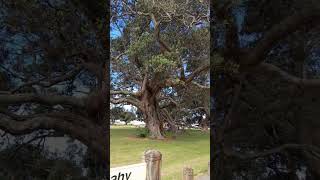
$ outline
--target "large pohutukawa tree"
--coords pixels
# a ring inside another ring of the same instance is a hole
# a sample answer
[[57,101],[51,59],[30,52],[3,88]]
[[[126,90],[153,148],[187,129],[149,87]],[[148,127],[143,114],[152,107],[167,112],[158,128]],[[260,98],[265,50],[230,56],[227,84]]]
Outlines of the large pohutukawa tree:
[[[136,106],[142,114],[150,133],[151,138],[163,139],[163,134],[162,125],[164,121],[170,122],[170,113],[161,106],[165,103],[178,103],[169,94],[176,91],[175,87],[182,86],[186,88],[189,86],[197,86],[199,92],[202,89],[208,89],[208,83],[201,79],[208,78],[209,62],[209,31],[208,27],[209,9],[208,2],[183,0],[179,1],[118,1],[114,0],[111,5],[112,7],[112,15],[111,20],[112,26],[111,35],[112,39],[111,46],[111,52],[112,60],[111,64],[112,72],[111,79],[112,77],[111,103],[117,104],[121,103]],[[176,92],[174,96],[179,96]]]
[[1,21],[0,34],[1,51],[0,64],[1,81],[0,98],[0,129],[5,132],[16,136],[30,134],[43,130],[56,131],[77,139],[87,146],[90,152],[100,159],[102,164],[108,165],[108,146],[107,142],[108,128],[108,104],[109,94],[107,90],[109,85],[108,58],[108,29],[107,20],[108,2],[103,0],[94,2],[83,0],[78,1],[22,0],[2,0],[0,4]]

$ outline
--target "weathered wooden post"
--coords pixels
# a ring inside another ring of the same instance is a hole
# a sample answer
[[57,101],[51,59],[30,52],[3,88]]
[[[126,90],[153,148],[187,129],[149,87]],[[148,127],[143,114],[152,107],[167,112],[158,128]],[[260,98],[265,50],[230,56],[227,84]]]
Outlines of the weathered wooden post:
[[183,180],[194,180],[193,171],[194,170],[190,167],[184,167],[183,170]]
[[159,151],[155,150],[147,150],[144,155],[144,157],[146,164],[146,180],[160,180],[161,178],[160,170],[161,166],[162,155]]

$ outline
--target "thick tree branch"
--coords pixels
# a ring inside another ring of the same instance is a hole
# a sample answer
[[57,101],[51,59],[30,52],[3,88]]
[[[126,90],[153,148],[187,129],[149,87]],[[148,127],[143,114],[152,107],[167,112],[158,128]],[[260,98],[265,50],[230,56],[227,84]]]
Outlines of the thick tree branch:
[[160,109],[164,109],[171,105],[172,104],[176,107],[181,111],[186,112],[193,112],[201,110],[204,110],[205,112],[206,108],[204,107],[198,107],[191,109],[181,107],[181,105],[176,101],[172,98],[170,97],[160,97],[159,99],[158,97],[158,102],[160,102],[164,100],[168,100],[170,102],[160,107]]
[[141,93],[144,93],[146,91],[148,83],[148,79],[147,72],[144,76],[144,77],[141,87]]
[[49,114],[45,115],[42,114],[38,116],[33,117],[24,121],[16,121],[11,118],[10,117],[0,113],[0,129],[13,135],[23,135],[31,133],[38,130],[43,129],[48,130],[53,129],[57,131],[62,132],[69,135],[74,138],[78,139],[90,147],[91,147],[104,158],[106,158],[105,150],[103,145],[103,140],[99,140],[102,135],[103,135],[102,128],[98,126],[96,126],[88,120],[80,116],[74,114],[66,113],[63,114],[59,113],[54,114],[54,113]]
[[172,98],[171,97],[163,96],[165,97],[161,97],[157,99],[159,103],[164,100],[168,100],[170,102],[160,107],[160,109],[166,108],[167,107],[171,105],[172,104],[177,107],[180,108],[180,107],[179,103]]
[[140,95],[140,92],[134,92],[123,90],[110,90],[110,95],[115,95],[120,94],[125,95],[129,95],[137,97]]
[[161,87],[170,87],[179,85],[183,84],[187,84],[191,83],[196,86],[203,88],[208,89],[209,87],[201,85],[198,83],[192,81],[201,74],[205,72],[208,72],[210,68],[210,65],[208,64],[204,64],[206,65],[203,65],[198,68],[191,74],[185,79],[166,79],[163,84],[159,85]]
[[290,83],[293,83],[301,86],[316,87],[320,87],[320,79],[306,79],[297,77],[288,73],[276,66],[268,63],[260,63],[255,69],[255,70],[260,71],[267,71],[279,74],[282,78]]
[[159,113],[160,113],[160,114],[164,119],[170,126],[175,133],[177,130],[178,129],[176,124],[175,123],[174,119],[171,115],[168,110],[164,108],[165,109],[161,109]]
[[142,107],[140,101],[137,99],[133,97],[126,97],[124,98],[110,98],[110,102],[114,104],[116,104],[127,103],[135,106],[139,108],[140,109]]
[[84,98],[78,98],[70,96],[54,95],[49,95],[51,96],[45,95],[25,94],[11,94],[6,95],[0,94],[0,104],[7,105],[11,104],[28,103],[32,102],[33,103],[38,103],[47,105],[51,105],[51,106],[59,104],[64,105],[69,105],[78,108],[85,108],[86,104]]
[[61,76],[53,78],[54,79],[48,78],[42,79],[28,82],[22,85],[11,91],[11,93],[14,93],[18,91],[24,87],[28,87],[34,85],[39,85],[43,87],[50,87],[61,82],[70,80],[77,76],[82,69],[84,67],[80,66],[78,67],[77,67],[73,70]]
[[13,113],[7,110],[7,108],[0,108],[0,113],[5,115],[13,119],[14,120],[21,121],[19,120],[24,120],[25,118],[29,118],[33,117],[28,115],[26,116],[21,116]]
[[167,44],[161,39],[160,34],[160,21],[157,21],[154,14],[151,13],[150,16],[152,21],[154,25],[154,34],[156,39],[161,47],[165,50],[169,52],[171,52],[171,50]]
[[196,82],[192,81],[191,83],[195,86],[201,89],[210,89],[210,86],[208,86],[202,85]]
[[266,56],[273,46],[282,39],[286,37],[297,30],[300,26],[301,27],[306,24],[310,23],[310,21],[317,19],[319,19],[320,15],[320,8],[315,6],[316,7],[309,8],[305,8],[299,12],[293,15],[286,18],[280,23],[271,28],[258,43],[253,50],[250,50],[250,51],[244,59],[244,61],[239,63],[245,66],[252,66],[256,65],[264,60]]
[[200,75],[201,73],[209,71],[210,67],[210,64],[208,63],[205,64],[197,68],[196,70],[192,72],[192,74],[187,77],[185,81],[187,83],[189,83],[194,80],[194,78]]

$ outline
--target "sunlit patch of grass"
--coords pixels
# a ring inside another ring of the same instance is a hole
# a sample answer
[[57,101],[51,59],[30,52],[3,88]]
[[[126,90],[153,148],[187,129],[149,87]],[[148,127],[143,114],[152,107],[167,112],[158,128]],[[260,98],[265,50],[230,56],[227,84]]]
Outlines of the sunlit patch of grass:
[[162,180],[175,180],[182,179],[182,171],[184,166],[190,166],[193,168],[196,175],[206,173],[208,168],[208,162],[210,158],[210,141],[209,132],[204,132],[196,130],[188,130],[184,133],[173,138],[173,134],[168,134],[169,138],[165,140],[153,140],[146,138],[136,138],[136,128],[124,126],[117,126],[115,127],[111,127],[110,151],[111,159],[111,167],[115,167],[120,166],[138,163],[142,161],[143,152],[148,149],[155,149],[160,151],[163,155],[162,168]]

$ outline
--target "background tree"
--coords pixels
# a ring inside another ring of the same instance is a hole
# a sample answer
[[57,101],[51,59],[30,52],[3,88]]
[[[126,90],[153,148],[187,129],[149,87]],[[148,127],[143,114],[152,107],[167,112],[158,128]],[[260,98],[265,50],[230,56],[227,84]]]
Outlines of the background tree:
[[123,112],[124,111],[122,107],[114,107],[110,109],[110,122],[114,123],[114,121],[121,118],[121,115]]
[[[214,149],[214,170],[213,174],[215,179],[298,179],[297,175],[298,171],[311,179],[319,179],[319,138],[316,133],[319,126],[318,120],[319,112],[315,109],[319,108],[317,91],[319,87],[318,72],[319,29],[318,25],[319,11],[319,3],[315,1],[262,1],[250,0],[248,1],[217,1],[212,4],[212,29],[213,45],[211,54],[213,69],[212,77],[213,111],[212,121]],[[306,168],[305,173],[300,170]]]
[[127,125],[130,121],[135,120],[136,116],[133,112],[128,111],[124,111],[121,115],[122,118],[121,118]]
[[[173,93],[177,91],[176,87],[184,88],[190,86],[196,86],[199,88],[207,89],[208,82],[204,83],[203,79],[208,79],[209,61],[209,56],[208,2],[192,1],[119,1],[116,0],[112,2],[112,15],[111,19],[113,31],[118,33],[112,40],[111,57],[112,55],[112,78],[113,86],[111,102],[115,104],[130,104],[136,107],[143,114],[143,118],[150,133],[151,138],[163,139],[163,130],[162,126],[165,121],[173,125],[173,119],[164,104],[172,103],[178,105],[178,102],[174,99],[179,99],[179,95]],[[178,98],[172,98],[173,95]]]

